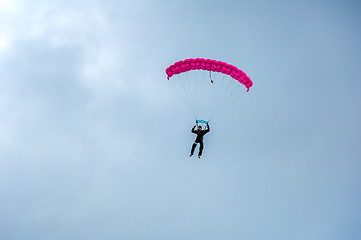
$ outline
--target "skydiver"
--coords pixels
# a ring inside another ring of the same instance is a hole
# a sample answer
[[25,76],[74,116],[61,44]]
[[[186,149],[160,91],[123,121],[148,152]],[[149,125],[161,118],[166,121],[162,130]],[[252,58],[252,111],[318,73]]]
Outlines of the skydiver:
[[196,126],[195,124],[191,131],[191,132],[197,134],[197,136],[192,146],[191,151],[190,157],[192,156],[196,147],[198,143],[200,144],[198,156],[198,158],[200,158],[202,154],[203,148],[203,136],[210,131],[210,128],[208,122],[207,124],[207,128],[204,130],[203,131],[201,126],[198,126],[198,128],[196,131]]

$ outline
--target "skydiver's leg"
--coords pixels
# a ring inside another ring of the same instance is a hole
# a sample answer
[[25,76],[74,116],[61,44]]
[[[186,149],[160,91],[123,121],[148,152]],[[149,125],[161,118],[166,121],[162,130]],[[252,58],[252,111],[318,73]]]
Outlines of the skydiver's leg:
[[198,156],[200,157],[202,155],[203,147],[203,141],[200,142],[199,152]]
[[198,143],[194,142],[191,149],[191,153],[190,156],[192,156],[196,147],[197,144]]

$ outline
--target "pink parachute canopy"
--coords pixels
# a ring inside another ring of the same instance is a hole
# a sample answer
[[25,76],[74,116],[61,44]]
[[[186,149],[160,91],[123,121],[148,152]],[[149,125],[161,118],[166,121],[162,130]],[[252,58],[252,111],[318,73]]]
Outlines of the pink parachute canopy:
[[192,59],[188,59],[181,61],[179,61],[168,67],[166,70],[167,77],[168,79],[174,75],[192,70],[204,70],[216,72],[220,72],[226,74],[230,76],[241,83],[246,87],[248,92],[253,83],[249,77],[243,71],[232,65],[224,62],[208,59],[200,58]]

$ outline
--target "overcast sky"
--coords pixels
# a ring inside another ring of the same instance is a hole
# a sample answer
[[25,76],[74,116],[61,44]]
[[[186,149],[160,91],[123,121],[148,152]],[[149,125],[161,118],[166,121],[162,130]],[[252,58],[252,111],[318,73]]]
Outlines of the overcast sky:
[[[239,240],[361,240],[361,43],[361,0],[249,1],[224,1],[202,0],[198,1],[132,0],[71,0],[0,0],[0,240],[74,240],[89,239],[154,240],[159,239],[182,240]],[[255,83],[250,92],[230,104],[211,124],[212,131],[205,136],[205,147],[202,159],[188,156],[194,136],[190,131],[195,120],[179,98],[174,97],[173,88],[166,78],[165,69],[176,61],[196,57],[211,58],[231,63],[246,72]]]

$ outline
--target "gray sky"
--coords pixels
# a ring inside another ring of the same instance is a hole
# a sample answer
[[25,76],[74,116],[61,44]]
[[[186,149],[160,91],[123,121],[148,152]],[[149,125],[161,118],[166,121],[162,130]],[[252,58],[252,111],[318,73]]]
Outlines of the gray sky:
[[[135,0],[114,1],[0,0],[0,239],[125,239],[178,239],[321,240],[361,240],[361,145],[361,74],[361,2],[356,0],[324,1],[157,1]],[[232,104],[211,123],[212,130],[205,138],[205,150],[201,160],[187,156],[195,136],[190,132],[194,119],[173,92],[172,87],[166,79],[165,69],[173,62],[192,57],[204,57],[228,62],[244,70],[255,83],[250,92]]]

